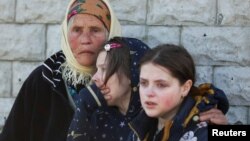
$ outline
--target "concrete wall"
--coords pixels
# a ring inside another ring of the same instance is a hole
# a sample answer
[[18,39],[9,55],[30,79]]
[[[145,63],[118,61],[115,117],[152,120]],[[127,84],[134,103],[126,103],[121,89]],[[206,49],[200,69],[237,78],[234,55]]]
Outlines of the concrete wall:
[[[113,7],[123,27],[123,32],[125,36],[135,37],[143,40],[152,47],[160,43],[171,43],[184,45],[193,56],[197,65],[197,74],[198,80],[197,84],[204,82],[212,82],[218,87],[224,90],[228,97],[231,106],[227,116],[231,124],[240,121],[244,124],[250,124],[250,22],[250,0],[179,0],[175,1],[171,0],[110,0]],[[0,127],[3,125],[22,84],[32,70],[37,66],[42,63],[42,61],[55,52],[60,49],[60,24],[62,20],[69,0],[0,0],[0,7],[0,79]]]

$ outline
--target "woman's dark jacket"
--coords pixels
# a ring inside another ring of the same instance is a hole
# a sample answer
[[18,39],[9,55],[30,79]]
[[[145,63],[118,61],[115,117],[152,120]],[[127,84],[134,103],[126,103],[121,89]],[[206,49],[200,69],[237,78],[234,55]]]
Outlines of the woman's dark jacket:
[[66,140],[67,132],[74,113],[74,110],[69,101],[64,82],[62,78],[61,72],[59,68],[64,61],[65,61],[65,57],[61,51],[47,59],[41,66],[40,66],[35,69],[28,77],[25,81],[20,90],[10,113],[7,119],[4,127],[0,136],[0,141],[62,141]]

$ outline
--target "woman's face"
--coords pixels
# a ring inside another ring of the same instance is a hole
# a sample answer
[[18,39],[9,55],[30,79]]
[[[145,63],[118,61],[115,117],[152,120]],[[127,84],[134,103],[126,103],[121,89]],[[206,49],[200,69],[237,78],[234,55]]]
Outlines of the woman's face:
[[83,66],[91,66],[95,65],[96,60],[97,56],[107,37],[107,31],[102,22],[92,15],[84,14],[77,14],[71,18],[72,22],[73,23],[69,25],[68,37],[70,46],[74,56],[76,58],[77,62]]
[[[114,73],[108,80],[105,86],[105,88],[107,88],[111,91],[103,96],[107,102],[109,106],[116,106],[120,108],[122,108],[123,105],[127,105],[126,101],[127,102],[129,102],[131,89],[130,84],[130,79],[129,79],[123,74],[119,75],[119,77],[117,73]],[[102,51],[98,56],[96,64],[97,71],[92,78],[98,87],[102,87],[104,85],[104,81],[107,68],[107,63],[105,60],[107,54],[106,51]]]
[[173,117],[177,112],[179,108],[184,96],[186,96],[189,90],[186,89],[185,84],[184,85],[180,85],[180,83],[178,79],[172,76],[171,72],[167,69],[161,66],[150,63],[146,63],[141,66],[140,79],[140,93],[141,103],[143,108],[148,116],[153,117],[160,117],[166,119],[172,119]]

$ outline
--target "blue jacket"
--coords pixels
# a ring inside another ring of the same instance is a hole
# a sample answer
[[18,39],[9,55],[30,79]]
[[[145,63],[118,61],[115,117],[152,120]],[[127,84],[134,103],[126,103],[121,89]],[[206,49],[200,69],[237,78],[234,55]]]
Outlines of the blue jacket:
[[[85,89],[81,90],[76,102],[76,106],[77,108],[73,120],[69,129],[68,136],[68,140],[81,141],[90,141],[94,140],[99,141],[110,141],[125,140],[129,136],[130,130],[128,126],[128,122],[129,122],[138,114],[141,109],[141,105],[140,104],[138,91],[132,92],[132,96],[130,102],[128,111],[125,116],[121,114],[116,107],[107,107],[106,103],[102,95],[96,86],[92,84],[92,86]],[[95,93],[91,93],[92,89]]]

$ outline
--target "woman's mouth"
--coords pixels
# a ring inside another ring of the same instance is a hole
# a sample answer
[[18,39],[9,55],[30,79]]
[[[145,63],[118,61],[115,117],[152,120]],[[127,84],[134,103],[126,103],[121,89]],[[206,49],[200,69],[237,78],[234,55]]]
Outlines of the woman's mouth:
[[85,50],[80,52],[81,53],[83,53],[86,54],[84,53],[89,54],[94,54],[94,52],[93,51]]

